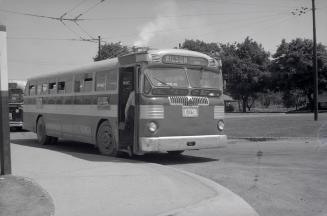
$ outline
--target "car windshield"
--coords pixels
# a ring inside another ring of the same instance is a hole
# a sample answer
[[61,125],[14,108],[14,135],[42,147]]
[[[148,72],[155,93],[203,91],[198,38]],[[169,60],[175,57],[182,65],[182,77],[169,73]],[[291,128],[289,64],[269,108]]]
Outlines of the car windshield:
[[154,86],[159,87],[167,86],[168,87],[186,88],[190,86],[193,88],[219,88],[221,85],[221,79],[219,74],[217,73],[200,69],[195,69],[173,68],[156,68],[152,69],[146,69],[146,73]]

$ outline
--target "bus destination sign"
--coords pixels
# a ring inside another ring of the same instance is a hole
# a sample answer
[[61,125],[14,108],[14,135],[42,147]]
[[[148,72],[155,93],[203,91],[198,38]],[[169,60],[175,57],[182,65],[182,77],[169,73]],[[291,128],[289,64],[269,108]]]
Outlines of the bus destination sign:
[[162,57],[162,62],[168,64],[182,64],[189,65],[204,66],[208,66],[208,62],[206,59],[198,57],[183,56],[177,55],[166,55]]

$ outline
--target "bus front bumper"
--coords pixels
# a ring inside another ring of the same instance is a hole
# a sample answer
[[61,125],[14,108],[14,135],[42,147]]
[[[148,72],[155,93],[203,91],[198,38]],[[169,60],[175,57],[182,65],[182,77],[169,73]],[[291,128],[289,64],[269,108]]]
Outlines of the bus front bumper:
[[193,150],[211,148],[216,148],[225,147],[227,143],[227,135],[203,135],[199,136],[180,136],[158,137],[140,137],[140,145],[141,151],[146,152],[157,152],[168,151],[189,150]]

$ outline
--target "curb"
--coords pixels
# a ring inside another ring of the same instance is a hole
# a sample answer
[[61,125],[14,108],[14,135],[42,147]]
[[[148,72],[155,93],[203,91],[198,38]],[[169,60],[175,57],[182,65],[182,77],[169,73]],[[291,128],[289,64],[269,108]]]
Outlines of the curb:
[[209,216],[216,216],[219,212],[219,215],[228,216],[259,216],[259,214],[242,198],[238,195],[232,192],[228,189],[211,180],[201,176],[186,171],[171,167],[167,167],[159,164],[151,163],[151,165],[159,166],[167,169],[171,169],[175,171],[197,180],[204,185],[214,190],[216,194],[214,197],[208,198],[196,203],[191,204],[181,208],[179,208],[162,213],[156,216],[200,216],[204,215]]

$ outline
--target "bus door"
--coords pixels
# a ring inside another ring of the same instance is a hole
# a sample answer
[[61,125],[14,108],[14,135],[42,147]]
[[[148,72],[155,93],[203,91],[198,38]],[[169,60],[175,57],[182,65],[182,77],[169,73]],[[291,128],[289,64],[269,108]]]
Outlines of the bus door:
[[[138,87],[137,81],[136,83],[137,77],[135,71],[137,71],[137,67],[126,67],[124,68],[120,68],[119,75],[119,79],[118,110],[119,132],[119,147],[123,150],[127,149],[134,150],[135,146],[133,144],[137,139],[137,127],[136,127],[138,120],[136,117],[137,110],[135,108],[136,101],[135,100],[136,96],[135,91],[137,85]],[[131,97],[131,99],[128,98]]]

